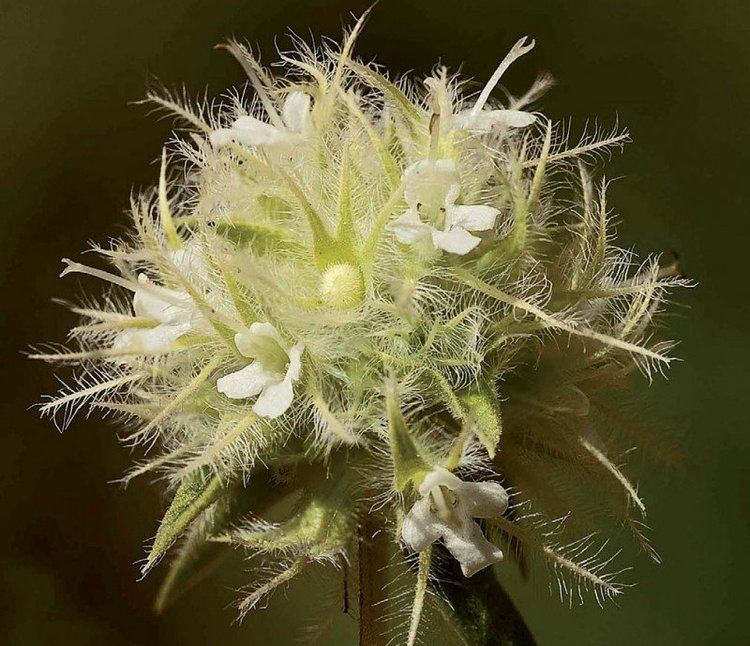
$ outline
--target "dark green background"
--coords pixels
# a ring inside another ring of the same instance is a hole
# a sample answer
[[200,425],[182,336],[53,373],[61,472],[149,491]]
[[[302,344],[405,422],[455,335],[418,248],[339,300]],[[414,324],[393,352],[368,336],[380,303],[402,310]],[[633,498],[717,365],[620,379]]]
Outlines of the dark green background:
[[[0,475],[0,642],[14,644],[287,644],[293,637],[303,591],[274,597],[271,608],[234,627],[228,578],[218,577],[160,620],[151,615],[150,603],[161,572],[139,583],[134,562],[143,556],[142,541],[153,534],[163,505],[157,488],[140,481],[124,492],[112,484],[132,459],[105,422],[79,419],[63,436],[28,407],[55,385],[46,367],[26,361],[19,352],[35,341],[62,340],[73,319],[49,299],[77,292],[76,279],[58,282],[59,258],[80,253],[87,241],[123,231],[129,190],[154,182],[160,148],[171,127],[128,102],[141,98],[152,74],[172,86],[184,81],[189,92],[214,94],[243,80],[240,70],[212,46],[230,34],[248,38],[273,59],[273,39],[287,28],[337,37],[350,11],[362,12],[366,3],[94,0],[1,0],[0,5],[0,174],[2,369]],[[750,511],[747,424],[748,382],[747,201],[750,9],[746,1],[505,1],[443,2],[381,0],[357,48],[395,71],[426,71],[438,60],[484,80],[517,37],[530,33],[538,47],[506,76],[510,89],[524,90],[538,69],[550,70],[560,82],[541,106],[552,117],[572,116],[574,133],[589,119],[611,124],[616,114],[630,128],[635,142],[609,163],[607,176],[620,178],[611,189],[610,203],[622,215],[621,240],[640,251],[677,249],[687,274],[701,282],[698,289],[680,294],[670,323],[684,361],[652,386],[651,398],[665,424],[682,434],[687,461],[684,473],[646,475],[640,482],[664,564],[659,567],[642,560],[631,578],[639,583],[616,605],[567,609],[545,594],[521,587],[510,575],[510,587],[542,644],[709,644],[746,642],[750,627],[747,588]],[[351,641],[351,620],[341,621],[342,644]]]

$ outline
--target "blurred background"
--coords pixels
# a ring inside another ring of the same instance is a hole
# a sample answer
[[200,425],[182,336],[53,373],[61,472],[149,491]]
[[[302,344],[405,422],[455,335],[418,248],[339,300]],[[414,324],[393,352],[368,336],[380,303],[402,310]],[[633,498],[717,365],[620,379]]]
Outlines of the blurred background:
[[[46,366],[27,361],[20,353],[32,343],[62,340],[74,319],[50,299],[79,293],[75,278],[57,282],[61,256],[76,256],[92,240],[123,232],[129,193],[156,180],[158,155],[171,126],[135,104],[155,76],[171,87],[184,83],[189,95],[215,94],[244,80],[240,69],[213,45],[234,34],[262,47],[265,62],[274,61],[274,43],[285,46],[284,30],[338,37],[351,12],[362,13],[368,2],[187,0],[0,0],[0,135],[0,226],[2,373],[0,469],[0,644],[129,644],[289,644],[297,636],[311,588],[293,587],[242,625],[234,624],[233,587],[241,583],[242,564],[236,560],[162,617],[152,614],[152,602],[162,571],[138,583],[135,562],[144,555],[143,542],[153,535],[165,504],[158,487],[141,480],[125,491],[114,483],[132,459],[105,421],[78,419],[63,435],[29,407],[57,387]],[[607,164],[607,176],[620,179],[611,188],[610,204],[621,215],[621,243],[640,252],[678,250],[685,273],[701,286],[679,294],[670,322],[683,362],[651,386],[649,398],[661,424],[683,437],[685,470],[668,473],[652,470],[639,480],[663,563],[660,567],[641,558],[631,579],[638,584],[615,604],[568,609],[542,590],[525,585],[504,569],[501,574],[541,644],[746,644],[750,630],[747,585],[750,532],[750,475],[747,258],[748,114],[750,110],[750,4],[745,0],[724,0],[710,4],[695,0],[623,0],[430,2],[426,0],[380,0],[358,45],[358,53],[397,72],[427,72],[437,60],[478,79],[486,79],[512,44],[525,33],[537,39],[536,50],[513,67],[503,81],[513,92],[525,89],[539,70],[549,70],[559,82],[540,107],[553,118],[571,117],[574,136],[589,120],[611,126],[616,118],[630,129],[634,142]],[[353,643],[353,621],[343,617],[330,643]]]

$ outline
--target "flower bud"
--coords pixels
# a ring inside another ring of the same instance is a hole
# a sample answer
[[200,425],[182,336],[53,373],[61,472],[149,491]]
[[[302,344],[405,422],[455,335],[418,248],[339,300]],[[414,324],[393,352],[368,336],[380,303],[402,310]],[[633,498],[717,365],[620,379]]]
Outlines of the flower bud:
[[364,288],[360,271],[354,266],[348,263],[333,264],[323,272],[320,287],[320,297],[328,305],[334,308],[346,308],[355,306],[362,302],[364,294]]

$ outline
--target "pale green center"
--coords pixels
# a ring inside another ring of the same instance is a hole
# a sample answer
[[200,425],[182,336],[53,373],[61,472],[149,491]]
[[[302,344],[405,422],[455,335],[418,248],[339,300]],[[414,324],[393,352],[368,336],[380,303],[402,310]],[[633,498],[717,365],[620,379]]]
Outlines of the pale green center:
[[289,361],[289,358],[287,353],[276,340],[269,336],[259,335],[248,341],[249,348],[243,350],[247,356],[259,361],[264,370],[281,378],[285,375]]

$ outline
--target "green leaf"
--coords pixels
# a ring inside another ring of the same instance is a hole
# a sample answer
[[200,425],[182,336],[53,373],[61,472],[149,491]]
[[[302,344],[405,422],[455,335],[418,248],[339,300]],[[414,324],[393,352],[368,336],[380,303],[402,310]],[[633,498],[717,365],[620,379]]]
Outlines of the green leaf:
[[386,401],[389,429],[389,435],[393,462],[396,487],[398,491],[403,491],[410,482],[418,483],[426,472],[431,471],[430,467],[421,456],[414,442],[401,412],[396,391],[395,384],[388,384],[387,388]]
[[398,86],[376,71],[369,67],[350,60],[347,63],[352,69],[383,94],[387,102],[398,110],[403,116],[409,129],[413,131],[417,124],[424,120],[423,114],[414,106],[412,102]]
[[354,245],[357,239],[354,220],[354,216],[351,192],[352,191],[351,170],[351,164],[348,153],[345,151],[341,161],[341,167],[339,181],[338,220],[335,236],[339,245],[349,253],[354,254]]
[[465,412],[464,422],[468,427],[478,438],[486,449],[490,458],[494,458],[495,453],[502,431],[502,421],[496,394],[490,382],[482,378],[458,397]]
[[298,250],[302,247],[290,239],[288,234],[282,228],[262,224],[241,221],[217,222],[215,229],[217,233],[241,248],[249,247],[260,255],[275,251]]
[[235,538],[243,543],[264,552],[285,551],[291,548],[302,549],[307,556],[315,557],[333,553],[345,548],[351,537],[354,524],[356,520],[354,503],[349,486],[349,480],[341,474],[331,476],[325,483],[303,498],[290,519],[279,526],[271,529],[258,531],[240,531],[233,534],[229,541]]
[[230,551],[225,545],[209,539],[227,530],[250,512],[261,513],[287,493],[287,490],[272,485],[269,478],[255,476],[245,485],[241,482],[236,483],[225,490],[216,502],[213,513],[208,515],[206,521],[193,529],[182,546],[177,556],[170,565],[168,573],[161,585],[154,603],[155,611],[159,614],[163,613],[171,603],[210,573]]
[[319,270],[323,271],[331,265],[341,263],[356,263],[352,249],[347,246],[342,248],[338,242],[329,232],[325,224],[294,179],[280,170],[279,175],[284,179],[285,183],[305,215],[311,230],[313,241],[313,258]]
[[144,574],[152,568],[174,542],[187,528],[198,515],[212,504],[218,497],[222,489],[221,479],[217,475],[209,476],[202,471],[197,471],[186,478],[179,487],[173,499],[162,520],[146,562],[142,570]]
[[[443,579],[438,607],[445,622],[452,628],[459,640],[468,646],[534,646],[536,643],[530,630],[509,596],[496,578],[492,568],[487,568],[468,578],[462,576],[457,561],[445,553],[444,564],[448,576]],[[441,551],[445,552],[445,548],[438,547]]]

